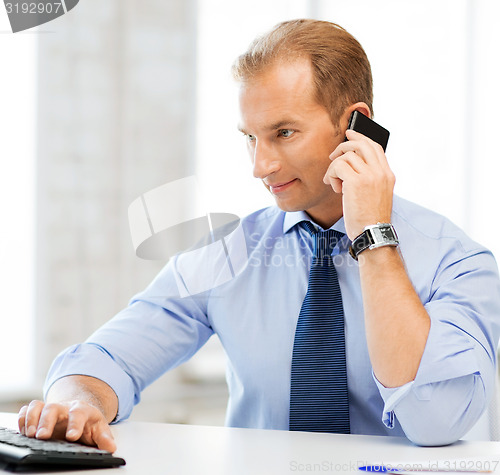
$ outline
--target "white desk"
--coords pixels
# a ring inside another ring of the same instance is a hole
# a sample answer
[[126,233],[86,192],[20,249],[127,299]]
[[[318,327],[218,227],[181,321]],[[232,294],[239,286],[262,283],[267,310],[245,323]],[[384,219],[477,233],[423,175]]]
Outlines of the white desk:
[[[199,475],[258,475],[355,473],[359,475],[365,473],[357,470],[358,465],[381,463],[419,463],[426,464],[447,461],[458,464],[460,460],[471,459],[481,462],[489,461],[495,468],[495,462],[500,460],[500,442],[459,442],[448,447],[430,448],[416,447],[405,439],[388,437],[305,433],[232,428],[132,422],[123,422],[112,427],[118,447],[116,454],[126,459],[127,466],[103,472],[99,471],[58,472],[58,475],[92,473],[104,473],[120,475]],[[0,413],[0,425],[17,428],[16,415]],[[500,462],[494,472],[500,474]]]

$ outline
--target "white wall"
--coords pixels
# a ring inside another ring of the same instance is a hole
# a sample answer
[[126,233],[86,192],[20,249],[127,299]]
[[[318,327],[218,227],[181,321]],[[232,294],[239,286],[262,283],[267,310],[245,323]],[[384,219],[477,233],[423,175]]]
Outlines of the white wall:
[[194,110],[195,33],[196,17],[192,1],[85,0],[68,14],[46,26],[54,33],[39,35],[39,80],[37,170],[37,292],[36,306],[37,374],[40,383],[55,355],[68,345],[84,340],[94,330],[126,305],[133,294],[142,290],[166,262],[141,260],[135,256],[130,236],[127,212],[129,204],[141,194],[164,183],[192,173],[194,148],[192,138],[192,125]]
[[[34,277],[33,268],[35,240],[34,235],[34,209],[35,181],[34,177],[36,124],[34,106],[36,99],[36,39],[34,35],[22,35],[18,37],[8,33],[10,26],[6,15],[0,19],[0,51],[2,62],[2,72],[0,76],[0,241],[0,300],[3,304],[0,319],[0,396],[18,391],[30,383],[33,375],[30,369],[33,358],[34,335],[32,331],[34,316]],[[7,364],[16,353],[16,364]]]

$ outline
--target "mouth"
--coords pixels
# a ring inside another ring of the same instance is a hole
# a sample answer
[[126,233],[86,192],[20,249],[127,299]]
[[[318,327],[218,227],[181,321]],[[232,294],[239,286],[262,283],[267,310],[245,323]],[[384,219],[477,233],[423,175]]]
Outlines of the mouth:
[[269,184],[267,185],[272,193],[274,194],[278,194],[286,190],[290,187],[295,183],[297,179],[293,179],[293,180],[286,182],[273,184]]

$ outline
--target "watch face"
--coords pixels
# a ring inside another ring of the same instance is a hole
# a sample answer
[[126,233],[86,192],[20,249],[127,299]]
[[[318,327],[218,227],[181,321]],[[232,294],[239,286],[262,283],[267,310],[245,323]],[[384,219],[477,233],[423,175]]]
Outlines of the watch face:
[[386,243],[392,243],[397,242],[397,237],[391,225],[380,225],[371,229],[372,240],[372,244],[374,245]]
[[384,246],[397,246],[399,243],[397,235],[391,224],[383,223],[378,223],[377,225],[371,226],[367,226],[364,231],[364,232],[354,239],[349,249],[349,252],[352,257],[357,260],[357,255],[367,249],[373,249]]
[[379,227],[381,234],[381,235],[384,241],[394,241],[395,239],[395,237],[391,227],[389,226]]

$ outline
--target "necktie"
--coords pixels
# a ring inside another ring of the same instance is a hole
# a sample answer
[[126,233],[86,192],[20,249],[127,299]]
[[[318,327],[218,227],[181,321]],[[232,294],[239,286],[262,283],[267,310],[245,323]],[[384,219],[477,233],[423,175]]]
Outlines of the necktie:
[[290,430],[318,432],[350,433],[345,349],[344,316],[341,293],[337,273],[330,254],[343,234],[333,230],[318,233],[310,222],[305,221],[300,224],[314,237],[314,254],[310,271],[308,289],[299,314],[293,349],[291,373],[290,408]]

